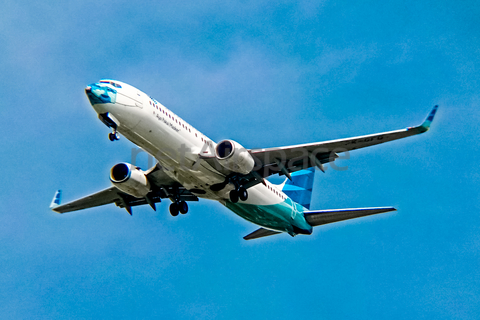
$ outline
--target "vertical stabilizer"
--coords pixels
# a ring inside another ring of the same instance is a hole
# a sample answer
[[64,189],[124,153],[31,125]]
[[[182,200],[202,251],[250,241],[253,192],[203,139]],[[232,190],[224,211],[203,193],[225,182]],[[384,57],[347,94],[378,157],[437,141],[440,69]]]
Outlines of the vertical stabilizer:
[[310,209],[310,205],[311,201],[313,184],[315,171],[315,167],[295,172],[291,174],[292,181],[287,179],[283,186],[282,191],[294,201],[308,209]]

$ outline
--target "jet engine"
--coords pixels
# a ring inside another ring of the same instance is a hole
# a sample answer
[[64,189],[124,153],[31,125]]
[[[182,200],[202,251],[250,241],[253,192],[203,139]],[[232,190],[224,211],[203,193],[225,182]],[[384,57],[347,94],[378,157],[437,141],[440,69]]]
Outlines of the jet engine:
[[119,163],[112,167],[110,173],[110,179],[113,185],[120,190],[128,194],[138,198],[143,198],[150,192],[151,188],[149,183],[143,171],[132,165],[128,163]]
[[215,153],[219,163],[225,168],[238,173],[245,174],[249,174],[253,170],[255,163],[254,159],[246,149],[238,143],[232,140],[223,140],[217,144],[215,149]]

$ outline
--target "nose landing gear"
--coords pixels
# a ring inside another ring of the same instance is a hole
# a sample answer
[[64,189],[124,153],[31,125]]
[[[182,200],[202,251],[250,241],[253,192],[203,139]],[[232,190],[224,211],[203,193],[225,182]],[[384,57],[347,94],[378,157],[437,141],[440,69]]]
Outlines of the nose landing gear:
[[110,132],[108,136],[110,141],[112,141],[119,140],[119,136],[117,132],[116,131],[115,129],[111,134]]
[[108,137],[109,137],[110,142],[111,141],[119,140],[119,136],[117,132],[117,123],[114,117],[108,111],[107,113],[99,114],[98,116],[99,118],[107,127],[112,128],[112,133],[109,133]]

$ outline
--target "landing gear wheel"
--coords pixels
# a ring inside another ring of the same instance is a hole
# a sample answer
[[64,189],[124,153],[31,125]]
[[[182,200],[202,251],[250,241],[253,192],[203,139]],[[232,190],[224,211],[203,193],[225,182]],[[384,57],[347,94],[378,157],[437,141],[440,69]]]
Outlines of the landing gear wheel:
[[184,201],[182,201],[177,204],[179,205],[177,205],[181,214],[186,214],[188,211],[188,204]]
[[245,201],[248,199],[248,194],[247,190],[244,187],[240,187],[237,192],[238,196],[240,200]]
[[178,216],[179,212],[179,205],[178,207],[177,203],[172,203],[169,208],[170,214],[173,216]]
[[235,190],[231,190],[233,191],[230,191],[229,197],[231,202],[233,203],[237,203],[239,199],[239,195],[237,191]]
[[112,132],[111,134],[110,132],[108,136],[110,141],[120,140],[119,139],[119,137],[117,133],[116,132]]

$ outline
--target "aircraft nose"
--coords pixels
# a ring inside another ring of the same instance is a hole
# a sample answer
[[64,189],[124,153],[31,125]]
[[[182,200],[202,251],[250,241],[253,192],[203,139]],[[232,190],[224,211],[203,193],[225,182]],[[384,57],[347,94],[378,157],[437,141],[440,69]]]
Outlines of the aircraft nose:
[[98,83],[94,83],[87,86],[85,89],[86,94],[92,105],[98,104],[115,103],[116,101],[116,97],[117,91],[107,86],[99,85]]

